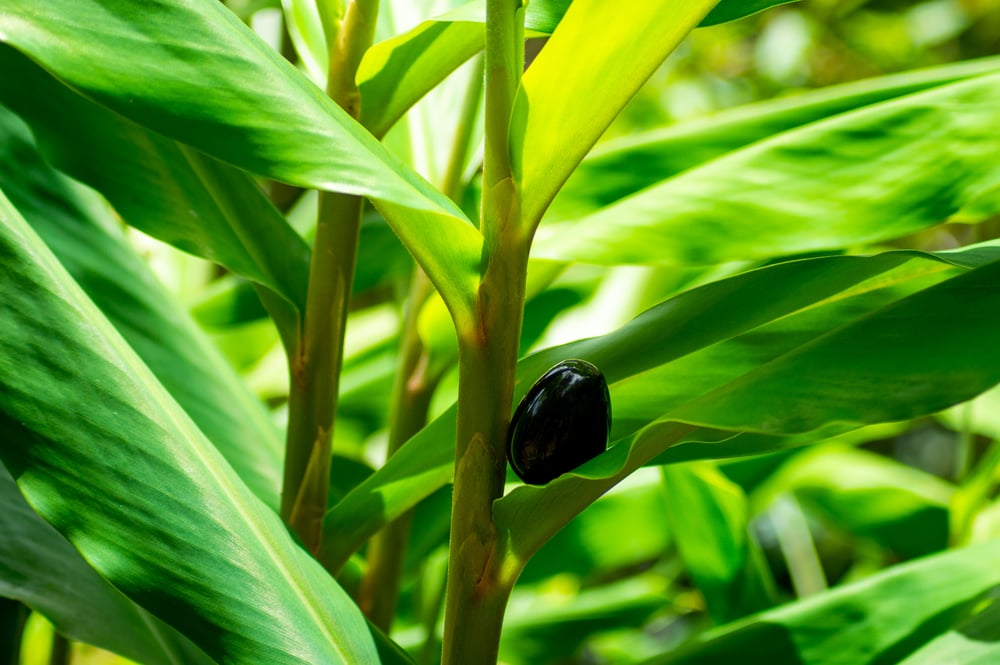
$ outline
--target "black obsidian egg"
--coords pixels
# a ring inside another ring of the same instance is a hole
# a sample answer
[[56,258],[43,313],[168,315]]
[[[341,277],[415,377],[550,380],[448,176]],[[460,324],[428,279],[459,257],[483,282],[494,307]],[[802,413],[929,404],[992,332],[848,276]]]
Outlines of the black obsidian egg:
[[516,408],[508,432],[507,450],[509,463],[517,475],[527,484],[543,485],[604,452],[607,446],[611,422],[611,404],[607,383],[601,371],[589,362],[576,359],[569,359],[559,363],[546,372],[530,389]]

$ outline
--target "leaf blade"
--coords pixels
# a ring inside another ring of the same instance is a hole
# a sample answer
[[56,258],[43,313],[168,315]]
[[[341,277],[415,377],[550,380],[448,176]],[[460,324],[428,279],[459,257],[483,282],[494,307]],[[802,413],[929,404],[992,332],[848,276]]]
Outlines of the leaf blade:
[[263,658],[275,663],[322,662],[378,662],[361,614],[342,590],[292,541],[274,513],[260,504],[73,282],[4,197],[0,199],[3,312],[0,322],[6,343],[0,359],[0,411],[4,429],[11,434],[0,449],[0,455],[34,509],[65,534],[97,570],[137,602],[184,633],[220,663],[250,662]]

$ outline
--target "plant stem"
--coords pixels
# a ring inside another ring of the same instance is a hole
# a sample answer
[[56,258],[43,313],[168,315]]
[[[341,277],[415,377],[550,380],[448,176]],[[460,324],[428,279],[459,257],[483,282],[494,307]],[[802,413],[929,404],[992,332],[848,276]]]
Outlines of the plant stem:
[[[387,459],[426,424],[429,404],[441,376],[426,376],[431,351],[424,349],[419,336],[418,323],[420,310],[431,292],[432,286],[425,273],[417,265],[414,269],[407,301],[408,307],[404,323],[400,360],[393,391]],[[359,594],[359,605],[372,622],[387,633],[395,615],[404,560],[412,523],[412,511],[408,511],[377,534],[369,543],[367,556],[368,566]],[[483,85],[480,73],[475,70],[465,95],[441,188],[443,193],[457,202],[463,190],[463,172],[482,94]]]
[[[291,525],[311,552],[317,552],[322,540],[322,524],[327,505],[333,428],[347,317],[356,258],[363,199],[359,197],[333,192],[321,192],[302,334],[290,370],[289,421],[281,509],[282,518]],[[355,119],[360,113],[360,96],[354,79],[363,53],[372,42],[379,0],[350,0],[337,26],[325,25],[330,53],[330,71],[327,87],[327,94]]]
[[485,145],[481,229],[484,237],[483,272],[478,294],[478,313],[473,330],[458,330],[460,380],[453,498],[442,665],[471,665],[496,662],[503,616],[511,585],[501,574],[504,557],[497,555],[498,536],[493,517],[492,503],[502,496],[506,469],[505,440],[510,414],[525,289],[529,239],[519,234],[519,205],[511,174],[508,134],[510,113],[523,65],[523,9],[517,0],[487,0],[485,67],[486,101]]

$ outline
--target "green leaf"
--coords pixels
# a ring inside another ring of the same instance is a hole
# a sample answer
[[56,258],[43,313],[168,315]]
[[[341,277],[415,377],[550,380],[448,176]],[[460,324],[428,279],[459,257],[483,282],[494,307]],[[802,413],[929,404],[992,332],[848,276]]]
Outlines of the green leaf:
[[940,223],[984,191],[1000,184],[1000,170],[995,157],[1000,148],[1000,138],[994,130],[1000,116],[1000,75],[986,75],[891,100],[788,131],[689,170],[575,221],[542,226],[531,251],[534,257],[602,264],[705,264],[824,250],[899,237]]
[[[573,0],[532,0],[527,3],[525,22],[527,30],[543,34],[551,34],[559,24],[566,12],[573,5]],[[719,0],[717,5],[701,20],[699,26],[708,26],[741,18],[764,10],[770,7],[793,2],[797,0]],[[474,0],[445,15],[439,19],[485,22],[485,2],[481,0]]]
[[[474,1],[372,46],[366,53],[359,69],[357,80],[363,98],[361,123],[376,136],[381,137],[408,109],[452,72],[484,48],[485,3],[481,0]],[[529,35],[542,36],[551,34],[571,4],[571,0],[531,0],[525,9],[525,27]],[[699,24],[705,26],[737,19],[773,6],[796,0],[756,0],[748,3],[741,0],[722,0]],[[296,11],[292,36],[299,52],[303,54],[301,17]],[[316,55],[303,58],[311,73],[315,68]],[[287,15],[287,5],[290,0],[284,0]]]
[[[610,384],[613,409],[612,440],[624,440],[696,397],[738,379],[741,375],[845,323],[958,272],[952,265],[972,266],[1000,258],[1000,248],[994,244],[935,254],[901,251],[866,257],[831,257],[783,263],[731,277],[685,292],[652,308],[614,333],[542,351],[518,362],[515,402],[552,364],[569,357],[587,359],[602,368]],[[452,479],[455,407],[451,408],[413,438],[377,472],[361,484],[327,514],[326,530],[339,536],[324,543],[321,559],[336,570],[373,532]],[[662,455],[664,450],[688,436],[690,429],[660,422],[631,441],[624,441],[576,472],[601,481],[588,481],[567,476],[543,489],[520,487],[496,505],[503,506],[512,497],[537,492],[538,503],[526,502],[534,515],[558,514],[574,505],[581,509],[633,469]],[[764,452],[790,445],[784,437],[699,433],[700,437],[668,451],[672,461]],[[970,396],[983,389],[970,382],[960,394]],[[543,525],[547,522],[532,516],[519,523]],[[552,488],[568,483],[556,496]],[[839,432],[852,427],[834,423]]]
[[[523,77],[514,102],[509,140],[514,181],[521,194],[521,212],[526,228],[533,230],[550,202],[572,171],[631,97],[683,38],[714,5],[716,0],[656,0],[633,6],[626,12],[616,5],[598,0],[575,0],[548,42]],[[586,66],[580,67],[581,54],[586,54]]]
[[31,506],[70,540],[101,575],[154,615],[178,629],[219,663],[342,663],[377,662],[374,646],[361,613],[333,580],[293,542],[275,514],[258,501],[67,274],[5,198],[0,198],[0,302],[4,303],[0,332],[5,342],[0,362],[0,427],[5,432],[0,456]]
[[256,174],[303,186],[367,196],[372,199],[437,287],[457,319],[472,317],[471,300],[479,269],[481,237],[455,205],[406,166],[216,0],[185,0],[176,3],[124,0],[58,0],[40,5],[29,0],[13,0],[0,15],[0,40],[9,43],[87,97],[152,130]]
[[995,600],[995,594],[991,594],[988,606],[983,611],[973,615],[958,623],[950,630],[941,634],[901,661],[899,665],[934,665],[949,661],[969,665],[989,665],[996,662],[1000,655],[1000,607]]
[[546,226],[555,222],[578,219],[687,170],[774,135],[836,115],[935,87],[1000,70],[1000,58],[991,57],[873,78],[739,107],[713,114],[708,117],[670,125],[599,144],[583,161],[560,191],[544,217]]
[[9,111],[0,106],[0,190],[4,191],[72,276],[158,378],[164,386],[226,458],[250,489],[269,506],[277,507],[283,444],[272,421],[255,397],[171,295],[162,287],[143,260],[131,249],[107,207],[46,164],[33,145],[28,129]]
[[932,475],[867,451],[839,446],[823,446],[799,454],[784,464],[755,494],[757,504],[762,506],[776,495],[786,491],[793,491],[802,504],[847,531],[861,537],[870,538],[901,555],[909,557],[926,555],[947,548],[949,533],[949,508],[953,487]]
[[[610,387],[616,419],[621,406],[663,412],[659,421],[643,429],[627,444],[622,444],[544,487],[518,487],[494,505],[499,527],[510,536],[512,556],[522,561],[584,506],[635,469],[691,436],[694,441],[713,441],[695,428],[780,435],[813,432],[832,428],[851,429],[866,424],[909,420],[966,400],[1000,382],[1000,366],[990,332],[1000,319],[1000,287],[1000,261],[994,261],[909,295],[889,292],[877,298],[846,299],[830,312],[818,307],[776,322],[766,330],[752,332],[653,370]],[[645,348],[632,343],[628,348]]]
[[648,565],[666,554],[672,539],[664,517],[668,511],[659,474],[655,469],[647,469],[635,474],[593,503],[565,528],[548,541],[530,561],[518,579],[518,586],[543,582],[546,578],[574,576],[584,587],[611,578],[622,570]]
[[300,61],[311,78],[319,84],[326,81],[329,55],[326,45],[326,39],[319,11],[315,2],[307,0],[281,0],[284,19],[288,34]]
[[721,624],[773,606],[775,599],[775,591],[760,548],[749,529],[749,508],[747,498],[740,487],[729,481],[712,463],[667,465],[662,467],[663,483],[668,505],[664,515],[686,569],[704,597],[708,611],[716,623]]
[[1000,581],[1000,570],[993,564],[1000,553],[1000,542],[994,541],[896,566],[861,581],[716,629],[696,638],[691,645],[677,652],[647,661],[646,665],[743,661],[750,653],[756,661],[778,664],[814,665],[898,663],[920,647],[951,628],[973,613],[978,600]]
[[277,292],[302,311],[304,307],[309,267],[309,249],[247,175],[154,133],[74,93],[18,52],[0,45],[0,66],[6,74],[0,84],[0,101],[16,112],[30,125],[48,159],[60,169],[104,194],[129,224],[184,251],[212,260]]
[[178,665],[213,662],[185,638],[135,605],[94,571],[66,539],[34,512],[21,495],[14,481],[4,467],[0,464],[0,528],[5,536],[0,541],[0,596],[17,599],[32,609],[43,614],[67,637],[99,646],[134,660],[155,665]]
[[662,581],[640,577],[620,581],[607,586],[585,589],[577,593],[558,594],[552,597],[521,591],[514,591],[505,616],[500,648],[501,662],[542,663],[573,662],[583,642],[595,632],[640,625],[664,605],[667,599],[667,592]]
[[714,7],[702,21],[701,25],[706,26],[732,21],[760,12],[772,7],[790,3],[798,0],[720,0],[718,4]]
[[367,51],[358,70],[357,79],[362,98],[360,122],[376,136],[382,137],[407,110],[464,62],[484,48],[484,30],[481,24],[432,21],[426,21],[407,32],[376,44]]
[[[854,424],[900,421],[935,412],[970,398],[1000,382],[1000,352],[992,342],[992,332],[1000,322],[1000,261],[994,261],[895,302],[811,341],[672,411],[671,418],[723,429],[783,434],[806,432],[832,422]],[[881,395],[874,401],[869,395]]]

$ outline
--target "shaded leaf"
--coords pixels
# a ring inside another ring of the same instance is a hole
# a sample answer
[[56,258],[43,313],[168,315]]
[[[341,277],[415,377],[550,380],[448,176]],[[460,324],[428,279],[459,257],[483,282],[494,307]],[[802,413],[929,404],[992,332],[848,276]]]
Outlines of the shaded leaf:
[[185,638],[138,607],[94,571],[66,539],[37,515],[24,500],[8,472],[0,464],[0,531],[5,535],[0,541],[0,596],[18,599],[32,609],[43,614],[67,637],[93,644],[135,660],[152,665],[181,665],[213,662]]
[[904,556],[910,557],[928,554],[947,547],[949,534],[949,506],[952,490],[948,483],[932,475],[864,450],[842,447],[823,446],[814,450],[804,451],[785,463],[755,494],[755,501],[762,505],[781,492],[792,490],[803,504],[845,530],[858,536],[870,538]]
[[767,569],[762,552],[749,528],[749,508],[747,498],[741,489],[722,475],[715,466],[707,463],[668,465],[662,467],[663,483],[668,505],[664,515],[672,533],[679,553],[689,574],[704,597],[708,611],[716,623],[721,624],[772,606],[775,600],[774,584]]

